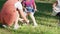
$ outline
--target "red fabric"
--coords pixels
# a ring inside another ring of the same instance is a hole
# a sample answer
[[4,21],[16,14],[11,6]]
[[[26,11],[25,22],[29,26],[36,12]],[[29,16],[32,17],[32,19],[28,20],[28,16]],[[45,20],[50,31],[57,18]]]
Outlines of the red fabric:
[[16,21],[17,14],[16,7],[15,9],[14,4],[19,0],[10,0],[6,1],[6,2],[3,7],[1,11],[1,20],[3,24],[5,24],[9,25],[13,23],[14,23],[15,19]]
[[30,0],[30,2],[26,2],[29,0],[23,0],[22,3],[23,4],[25,4],[27,6],[31,6],[32,5],[34,9],[35,6],[34,5],[35,1],[34,0]]

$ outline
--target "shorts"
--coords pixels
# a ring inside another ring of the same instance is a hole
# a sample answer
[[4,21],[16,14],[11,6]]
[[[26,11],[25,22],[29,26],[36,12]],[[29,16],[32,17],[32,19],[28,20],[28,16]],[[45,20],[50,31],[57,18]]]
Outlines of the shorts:
[[26,7],[26,10],[28,11],[25,11],[24,10],[25,16],[27,12],[28,12],[32,14],[33,16],[35,12],[33,8],[29,7]]
[[31,12],[34,13],[35,12],[33,8],[29,7],[26,7],[26,11],[27,10],[26,12]]

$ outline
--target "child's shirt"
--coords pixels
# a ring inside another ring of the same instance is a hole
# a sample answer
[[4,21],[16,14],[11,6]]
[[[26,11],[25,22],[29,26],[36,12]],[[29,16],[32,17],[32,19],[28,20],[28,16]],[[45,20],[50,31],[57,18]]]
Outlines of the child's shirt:
[[19,10],[23,8],[22,7],[21,1],[20,3],[19,1],[15,3],[15,8],[18,8]]
[[34,0],[29,0],[31,1],[24,0],[26,1],[23,0],[23,5],[24,3],[26,7],[30,7],[34,5]]

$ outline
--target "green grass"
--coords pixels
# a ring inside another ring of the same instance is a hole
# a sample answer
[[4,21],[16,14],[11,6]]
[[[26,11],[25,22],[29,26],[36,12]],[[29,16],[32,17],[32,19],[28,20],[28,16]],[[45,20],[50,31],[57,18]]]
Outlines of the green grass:
[[[39,2],[36,2],[38,11],[35,13],[35,17],[37,22],[39,26],[37,27],[33,27],[31,22],[31,25],[29,26],[25,26],[27,25],[23,26],[17,30],[16,30],[5,28],[0,27],[0,34],[60,34],[60,27],[57,26],[59,22],[60,18],[59,20],[59,17],[50,15],[52,14],[52,3],[45,3],[41,2],[43,3]],[[0,1],[0,9],[1,9],[4,2],[3,0],[1,3]],[[32,22],[32,20],[30,21]]]

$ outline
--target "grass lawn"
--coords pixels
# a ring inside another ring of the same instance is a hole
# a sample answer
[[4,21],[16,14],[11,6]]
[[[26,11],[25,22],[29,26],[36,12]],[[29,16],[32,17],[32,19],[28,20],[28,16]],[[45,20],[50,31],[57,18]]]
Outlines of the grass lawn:
[[[59,17],[50,15],[52,14],[52,3],[48,3],[36,2],[38,11],[35,13],[35,17],[38,24],[38,26],[36,27],[31,26],[33,25],[28,26],[24,25],[26,26],[23,26],[17,30],[16,30],[5,28],[0,27],[0,34],[60,34],[60,27],[57,26],[59,22],[60,18],[59,20]],[[4,2],[5,1],[0,1],[0,9],[1,9]],[[31,23],[32,25],[32,21],[31,19]]]

